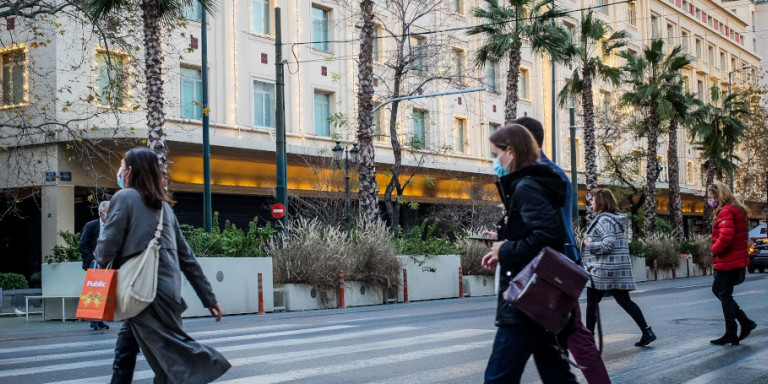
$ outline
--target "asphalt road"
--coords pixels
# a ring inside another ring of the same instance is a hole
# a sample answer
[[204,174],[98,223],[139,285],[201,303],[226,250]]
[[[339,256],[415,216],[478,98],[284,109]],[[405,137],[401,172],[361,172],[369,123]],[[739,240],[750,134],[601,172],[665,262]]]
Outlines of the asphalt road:
[[[193,337],[221,351],[234,366],[219,382],[236,383],[481,383],[494,334],[493,319],[495,302],[493,297],[482,297],[335,310],[226,317],[220,325],[207,318],[185,320],[185,328]],[[611,298],[605,298],[601,307],[606,338],[603,356],[614,383],[768,383],[768,309],[767,302],[768,274],[748,276],[747,281],[736,289],[736,299],[749,316],[758,322],[758,329],[739,346],[712,347],[708,341],[724,333],[720,307],[710,290],[712,276],[669,281],[640,283],[633,296],[660,339],[644,349],[633,345],[640,335],[636,326]],[[105,383],[109,381],[117,323],[109,331],[90,331],[83,322],[41,322],[38,318],[26,324],[22,318],[0,319],[0,383]],[[141,357],[135,375],[136,382],[149,383],[154,375]],[[536,369],[530,361],[523,382],[539,383]]]

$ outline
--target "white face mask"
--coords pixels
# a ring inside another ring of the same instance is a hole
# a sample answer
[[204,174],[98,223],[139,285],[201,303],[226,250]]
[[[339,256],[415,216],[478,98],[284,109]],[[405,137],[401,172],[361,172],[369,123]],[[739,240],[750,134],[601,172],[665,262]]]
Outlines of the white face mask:
[[125,181],[122,177],[122,173],[124,169],[125,168],[121,167],[120,168],[117,173],[117,183],[120,188],[123,189],[125,188]]

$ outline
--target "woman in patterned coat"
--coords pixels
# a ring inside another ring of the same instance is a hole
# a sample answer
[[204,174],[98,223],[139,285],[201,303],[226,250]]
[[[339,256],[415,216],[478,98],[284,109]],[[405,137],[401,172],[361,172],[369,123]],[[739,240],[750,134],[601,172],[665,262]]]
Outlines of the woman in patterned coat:
[[598,305],[606,293],[610,292],[617,302],[634,320],[642,332],[642,338],[634,345],[639,346],[646,346],[657,338],[646,322],[641,310],[629,297],[629,291],[635,290],[635,284],[633,276],[627,237],[625,233],[627,224],[627,216],[617,212],[618,208],[614,195],[608,189],[596,189],[593,193],[593,209],[598,215],[589,226],[583,243],[582,252],[585,267],[591,276],[592,284],[587,290],[586,326],[594,334]]

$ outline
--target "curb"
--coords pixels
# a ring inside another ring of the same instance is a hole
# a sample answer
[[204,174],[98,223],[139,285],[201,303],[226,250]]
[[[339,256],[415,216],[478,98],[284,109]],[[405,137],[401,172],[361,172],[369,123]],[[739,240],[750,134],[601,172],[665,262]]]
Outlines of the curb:
[[[19,315],[15,313],[0,313],[0,318],[19,317],[23,317],[27,314],[21,314]],[[29,315],[32,316],[38,316],[42,315],[42,312],[30,312]]]

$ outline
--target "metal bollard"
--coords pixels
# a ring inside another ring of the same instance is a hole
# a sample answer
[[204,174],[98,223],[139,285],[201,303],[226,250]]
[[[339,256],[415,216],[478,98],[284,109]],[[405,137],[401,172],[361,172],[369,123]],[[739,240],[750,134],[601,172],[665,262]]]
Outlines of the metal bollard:
[[404,267],[403,271],[404,291],[403,289],[404,297],[404,302],[409,302],[408,293],[408,288],[407,269],[405,268]]
[[263,280],[262,273],[258,273],[258,310],[257,314],[259,315],[263,315],[265,314],[264,307],[263,284]]
[[463,298],[464,297],[463,284],[463,270],[461,266],[459,267],[458,268],[459,288],[459,298]]
[[345,303],[345,296],[344,275],[344,271],[340,269],[339,274],[339,284],[340,291],[339,289],[340,295],[339,304],[338,308],[346,308]]
[[657,261],[655,258],[653,261],[654,276],[654,280],[657,281],[658,279],[658,274]]

